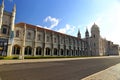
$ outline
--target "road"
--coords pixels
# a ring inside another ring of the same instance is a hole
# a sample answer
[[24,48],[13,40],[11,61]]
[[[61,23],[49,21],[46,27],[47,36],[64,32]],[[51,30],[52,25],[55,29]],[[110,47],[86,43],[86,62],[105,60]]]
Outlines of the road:
[[120,58],[118,57],[113,57],[109,58],[105,58],[91,59],[84,59],[69,61],[50,62],[30,63],[13,64],[5,65],[1,65],[0,68],[0,79],[3,80],[79,80],[92,74],[98,72],[114,65],[120,63]]

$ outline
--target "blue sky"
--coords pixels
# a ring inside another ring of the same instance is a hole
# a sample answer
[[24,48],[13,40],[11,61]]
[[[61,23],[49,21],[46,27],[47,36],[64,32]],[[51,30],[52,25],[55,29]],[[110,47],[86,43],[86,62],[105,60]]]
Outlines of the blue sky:
[[[78,29],[80,29],[83,38],[87,26],[90,32],[90,29],[91,27],[94,22],[100,27],[101,35],[102,37],[112,41],[120,44],[120,36],[119,38],[120,30],[120,0],[5,0],[5,10],[10,11],[11,11],[14,4],[15,3],[17,7],[16,22],[16,23],[20,22],[24,22],[35,25],[40,26],[46,28],[64,33],[75,36],[77,35]],[[0,1],[1,3],[1,0]]]

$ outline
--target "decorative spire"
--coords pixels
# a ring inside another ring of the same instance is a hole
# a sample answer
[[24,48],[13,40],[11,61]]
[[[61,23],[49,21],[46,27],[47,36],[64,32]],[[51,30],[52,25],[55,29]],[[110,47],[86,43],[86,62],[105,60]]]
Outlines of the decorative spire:
[[89,33],[88,30],[87,26],[86,28],[86,32]]
[[2,0],[2,8],[4,8],[4,0]]
[[86,30],[85,34],[86,38],[89,38],[89,33],[87,28],[86,26]]
[[77,37],[80,38],[81,38],[80,29],[78,29],[78,33]]
[[14,4],[13,11],[14,12],[16,12],[16,4]]

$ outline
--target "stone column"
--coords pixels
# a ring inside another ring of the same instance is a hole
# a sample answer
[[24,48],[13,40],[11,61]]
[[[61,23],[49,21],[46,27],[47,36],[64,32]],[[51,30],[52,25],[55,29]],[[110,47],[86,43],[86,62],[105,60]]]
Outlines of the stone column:
[[34,47],[34,52],[33,56],[36,56],[36,47]]
[[36,56],[36,50],[37,44],[36,46],[37,38],[37,26],[35,29],[34,35],[35,33],[34,37],[35,35],[34,44],[34,49],[33,56]]
[[64,49],[63,54],[65,56],[66,56],[66,52],[67,54],[66,49]]
[[51,52],[51,56],[54,56],[54,49],[52,47]]
[[7,56],[11,56],[12,52],[12,48],[11,44],[8,44]]
[[22,46],[22,55],[21,53],[22,59],[24,59],[24,58],[25,46]]
[[43,48],[43,56],[46,56],[46,30],[44,30],[44,37]]
[[58,52],[58,56],[61,56],[61,49],[59,49]]
[[24,24],[24,29],[23,34],[23,38],[22,51],[22,59],[24,59],[25,50],[25,46],[26,34],[26,24]]
[[2,1],[2,5],[0,7],[1,7],[0,12],[0,32],[1,34],[1,29],[3,16],[4,8],[4,0]]

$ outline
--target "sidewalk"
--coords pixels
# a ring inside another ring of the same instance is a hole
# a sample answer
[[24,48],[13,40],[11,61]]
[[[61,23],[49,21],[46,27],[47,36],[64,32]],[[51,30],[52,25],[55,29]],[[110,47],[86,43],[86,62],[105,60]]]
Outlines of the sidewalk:
[[83,80],[120,80],[120,64],[118,64],[116,65],[111,67],[107,69],[94,74],[82,79]]
[[38,62],[49,62],[58,61],[62,61],[75,60],[84,59],[88,59],[101,58],[107,58],[116,57],[120,57],[120,56],[103,56],[101,57],[90,57],[76,58],[63,58],[49,59],[31,59],[17,60],[0,60],[0,65],[6,64],[10,64],[21,63],[25,63]]

